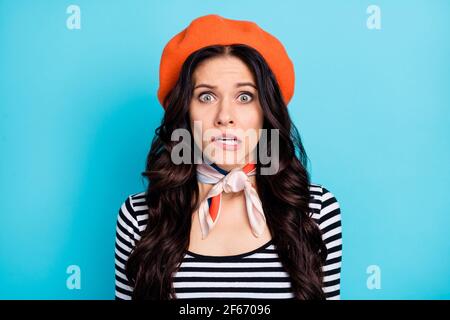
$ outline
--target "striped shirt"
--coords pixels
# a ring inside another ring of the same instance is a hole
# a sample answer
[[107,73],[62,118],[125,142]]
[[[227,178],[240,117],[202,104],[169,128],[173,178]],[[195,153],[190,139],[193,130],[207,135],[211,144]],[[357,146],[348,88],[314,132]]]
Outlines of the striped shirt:
[[[246,253],[228,256],[206,256],[185,250],[185,254],[180,266],[174,274],[173,283],[177,299],[192,298],[239,298],[290,299],[294,297],[291,288],[290,277],[283,267],[274,244],[272,239],[258,248]],[[333,194],[320,184],[310,184],[309,188],[311,195],[309,206],[312,219],[316,222],[320,229],[327,248],[327,259],[322,269],[324,274],[323,290],[328,300],[340,300],[340,280],[342,253],[341,215],[339,203]],[[147,208],[145,201],[145,192],[129,195],[122,204],[117,217],[115,249],[115,300],[130,300],[133,289],[126,276],[124,268],[129,255],[145,230],[148,217]]]

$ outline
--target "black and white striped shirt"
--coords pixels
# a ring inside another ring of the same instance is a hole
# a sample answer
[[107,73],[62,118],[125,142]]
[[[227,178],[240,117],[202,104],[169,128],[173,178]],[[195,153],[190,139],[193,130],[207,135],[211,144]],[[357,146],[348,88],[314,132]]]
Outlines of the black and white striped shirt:
[[[173,283],[177,299],[190,298],[252,298],[275,299],[293,299],[289,275],[285,271],[278,256],[274,243],[271,240],[261,247],[246,253],[230,256],[205,256],[185,250],[185,255],[181,264],[174,276]],[[328,255],[324,267],[324,279],[323,289],[328,300],[340,300],[340,280],[342,253],[341,215],[339,203],[334,195],[323,186],[316,184],[310,184],[309,188],[312,197],[309,204],[313,220],[317,223],[322,232],[322,236],[328,250]],[[144,191],[129,196],[122,204],[117,217],[115,252],[115,300],[130,300],[133,288],[131,287],[124,270],[128,257],[145,228],[148,217]]]

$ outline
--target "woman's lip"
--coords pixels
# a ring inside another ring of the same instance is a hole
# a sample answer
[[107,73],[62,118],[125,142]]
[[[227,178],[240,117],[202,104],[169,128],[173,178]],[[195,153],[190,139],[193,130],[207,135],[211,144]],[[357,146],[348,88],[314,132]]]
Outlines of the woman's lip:
[[224,135],[222,136],[216,136],[211,138],[211,141],[215,141],[221,139],[228,139],[226,140],[234,139],[238,141],[239,142],[241,142],[241,140],[235,136],[233,135]]
[[237,140],[230,144],[227,144],[218,139],[214,139],[213,142],[215,145],[225,150],[230,150],[234,151],[240,148],[241,146],[241,141],[239,140]]

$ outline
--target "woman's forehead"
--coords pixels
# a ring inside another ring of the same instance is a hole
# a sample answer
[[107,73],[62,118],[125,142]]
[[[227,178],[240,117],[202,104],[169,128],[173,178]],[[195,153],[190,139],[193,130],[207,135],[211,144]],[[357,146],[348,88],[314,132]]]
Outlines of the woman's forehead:
[[193,76],[194,82],[196,85],[204,82],[212,86],[220,86],[223,81],[238,83],[239,82],[247,82],[254,83],[252,73],[246,64],[238,58],[234,57],[230,57],[220,57],[208,59],[201,63],[194,72]]

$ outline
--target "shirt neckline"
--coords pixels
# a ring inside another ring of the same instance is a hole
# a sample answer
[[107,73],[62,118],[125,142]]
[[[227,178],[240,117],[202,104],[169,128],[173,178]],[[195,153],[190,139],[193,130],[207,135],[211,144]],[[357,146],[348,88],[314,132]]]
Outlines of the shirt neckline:
[[221,259],[227,259],[242,258],[253,254],[265,249],[270,246],[273,242],[273,239],[270,239],[269,241],[257,248],[247,252],[239,254],[233,255],[219,255],[221,256],[213,255],[204,255],[192,252],[186,249],[185,253],[189,255],[197,258],[216,259],[220,260]]

